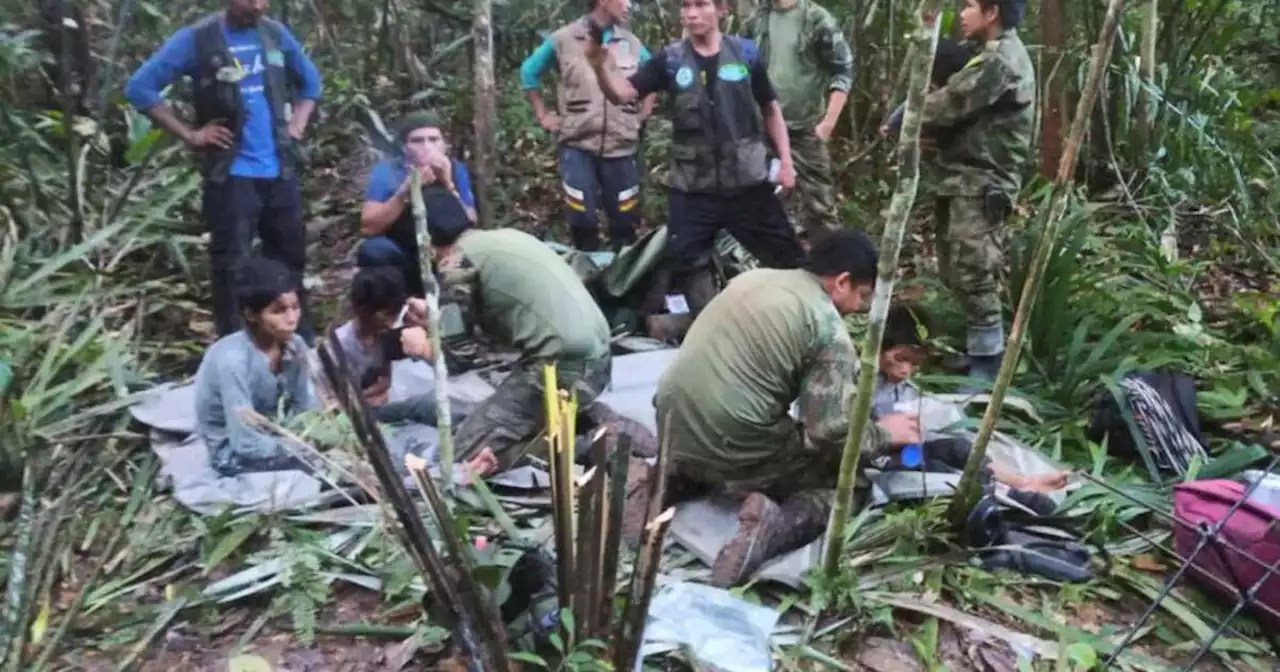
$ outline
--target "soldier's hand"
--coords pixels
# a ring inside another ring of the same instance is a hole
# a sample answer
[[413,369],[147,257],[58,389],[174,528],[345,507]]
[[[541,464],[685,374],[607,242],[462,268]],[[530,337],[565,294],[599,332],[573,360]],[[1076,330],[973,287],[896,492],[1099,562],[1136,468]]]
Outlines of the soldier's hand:
[[895,413],[883,416],[877,423],[889,436],[892,446],[901,446],[921,443],[921,433],[918,415]]
[[407,326],[425,327],[428,323],[427,304],[425,299],[416,297],[412,297],[406,300],[406,312],[404,318],[404,324]]
[[814,130],[814,135],[820,140],[824,142],[828,141],[833,136],[835,124],[834,121],[829,121],[825,119],[818,123]]
[[234,133],[219,121],[213,121],[200,128],[194,130],[185,140],[186,145],[192,150],[196,150],[214,147],[221,149],[229,149],[234,141]]
[[559,132],[561,125],[558,115],[550,112],[546,112],[537,119],[541,127],[550,133],[555,134]]
[[433,351],[430,340],[424,328],[415,326],[404,329],[401,333],[401,343],[404,353],[412,357],[429,361],[433,359]]
[[783,161],[780,166],[780,170],[778,178],[778,182],[782,195],[786,196],[795,188],[796,180],[796,175],[794,165],[789,161]]

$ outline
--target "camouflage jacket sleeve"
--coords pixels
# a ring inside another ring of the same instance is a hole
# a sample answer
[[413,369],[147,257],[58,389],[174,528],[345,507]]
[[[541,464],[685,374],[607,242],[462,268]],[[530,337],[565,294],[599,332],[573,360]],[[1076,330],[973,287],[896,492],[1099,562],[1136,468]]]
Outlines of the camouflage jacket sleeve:
[[816,5],[810,5],[814,14],[813,20],[812,43],[819,61],[827,71],[830,76],[829,90],[850,91],[853,83],[853,75],[854,55],[837,20],[829,11]]
[[996,103],[1011,87],[1011,74],[1008,67],[996,52],[983,51],[949,79],[945,86],[928,94],[924,104],[922,123],[933,127],[952,127],[971,119]]
[[440,287],[439,302],[441,314],[441,346],[449,372],[454,374],[477,368],[485,364],[484,348],[475,335],[478,310],[479,279],[478,270],[467,257],[455,249],[454,253],[445,258],[439,265],[437,275]]
[[[837,319],[825,327],[821,339],[823,343],[801,383],[801,392],[798,402],[799,417],[808,443],[820,451],[841,451],[848,432],[850,411],[855,393],[860,365],[856,350],[842,322]],[[874,455],[888,445],[888,439],[883,430],[874,423],[869,423],[862,439],[862,450],[865,457]]]

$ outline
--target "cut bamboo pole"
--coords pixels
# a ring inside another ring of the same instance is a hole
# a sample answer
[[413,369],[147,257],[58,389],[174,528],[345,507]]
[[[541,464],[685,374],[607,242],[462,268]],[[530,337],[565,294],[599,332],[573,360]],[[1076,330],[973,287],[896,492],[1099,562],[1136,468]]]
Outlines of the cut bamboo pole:
[[437,410],[437,425],[439,441],[439,453],[443,487],[446,493],[453,493],[454,446],[451,425],[451,414],[448,387],[448,369],[442,350],[441,321],[439,302],[439,287],[435,277],[435,269],[425,203],[422,193],[422,174],[416,167],[413,171],[413,182],[410,190],[412,211],[415,222],[415,230],[426,297],[429,336],[433,357],[433,368]]
[[870,322],[861,350],[860,374],[841,462],[835,499],[828,529],[828,541],[824,553],[824,571],[829,575],[835,575],[843,547],[843,537],[852,504],[853,493],[863,438],[869,424],[872,399],[877,376],[880,344],[891,299],[903,237],[917,193],[919,180],[920,135],[922,126],[921,113],[930,81],[930,73],[937,46],[941,0],[925,0],[919,10],[912,53],[915,59],[912,63],[898,149],[898,183],[891,201],[879,250],[878,275],[870,313]]
[[1077,106],[1063,154],[1059,163],[1047,218],[1022,289],[999,372],[955,496],[950,507],[949,515],[955,527],[963,526],[980,493],[979,472],[985,458],[988,444],[994,432],[1004,398],[1013,378],[1025,337],[1025,327],[1049,259],[1057,239],[1059,224],[1064,217],[1072,194],[1072,179],[1077,158],[1110,56],[1124,5],[1124,0],[1110,0],[1098,40],[1094,46],[1087,80]]

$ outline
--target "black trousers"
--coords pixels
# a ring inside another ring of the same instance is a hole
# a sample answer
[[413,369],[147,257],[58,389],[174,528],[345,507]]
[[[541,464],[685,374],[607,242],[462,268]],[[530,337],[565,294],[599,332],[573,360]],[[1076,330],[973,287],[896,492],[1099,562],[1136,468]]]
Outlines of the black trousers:
[[213,310],[218,336],[224,336],[240,328],[241,322],[233,291],[234,273],[238,264],[250,255],[255,234],[262,240],[262,256],[282,262],[293,272],[302,311],[298,332],[309,344],[314,343],[314,333],[303,285],[306,252],[301,191],[298,179],[256,179],[231,176],[221,183],[205,182],[203,196],[203,215],[210,239]]
[[669,194],[668,254],[677,269],[697,267],[709,263],[716,233],[724,228],[767,268],[796,268],[803,262],[803,252],[782,202],[774,192],[774,185],[765,183],[727,195],[692,193],[673,190]]

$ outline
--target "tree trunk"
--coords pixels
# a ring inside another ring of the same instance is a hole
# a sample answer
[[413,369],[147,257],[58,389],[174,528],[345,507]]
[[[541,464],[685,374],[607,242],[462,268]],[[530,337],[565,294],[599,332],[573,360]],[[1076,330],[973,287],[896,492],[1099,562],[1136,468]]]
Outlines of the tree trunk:
[[880,346],[897,271],[899,255],[919,184],[920,140],[924,100],[930,85],[930,74],[938,41],[941,0],[923,0],[918,14],[908,92],[898,147],[898,183],[891,201],[879,250],[878,276],[870,314],[870,324],[861,349],[861,371],[840,467],[836,496],[828,530],[828,543],[825,550],[824,570],[832,576],[839,568],[844,532],[849,517],[862,441],[870,419],[871,404],[877,377]]
[[1075,111],[1065,149],[1058,166],[1047,218],[1022,289],[1000,370],[949,513],[954,525],[961,530],[982,489],[978,476],[1008,388],[1011,383],[1025,336],[1024,330],[1043,275],[1056,240],[1059,225],[1071,200],[1074,168],[1111,53],[1125,0],[1110,0],[1097,43],[1094,47],[1088,76]]
[[1044,44],[1041,73],[1043,78],[1041,121],[1040,175],[1051,180],[1061,160],[1064,122],[1063,115],[1065,96],[1062,84],[1065,74],[1066,17],[1061,0],[1046,0],[1041,7],[1040,26],[1041,37]]
[[1156,53],[1159,27],[1158,0],[1147,0],[1142,31],[1142,44],[1140,54],[1140,73],[1142,88],[1139,92],[1137,104],[1137,148],[1133,155],[1136,161],[1135,167],[1141,169],[1145,167],[1149,144],[1151,139],[1153,118],[1150,88],[1154,86],[1156,69]]
[[494,148],[496,140],[497,110],[492,41],[492,9],[491,0],[476,0],[474,11],[473,29],[474,67],[474,127],[476,156],[473,162],[476,178],[474,186],[479,224],[482,226],[492,221],[490,192],[494,178]]

